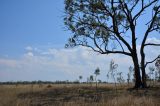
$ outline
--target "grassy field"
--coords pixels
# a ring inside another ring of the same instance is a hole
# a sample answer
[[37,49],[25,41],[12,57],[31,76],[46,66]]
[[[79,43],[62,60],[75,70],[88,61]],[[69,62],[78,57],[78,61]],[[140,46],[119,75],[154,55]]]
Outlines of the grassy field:
[[129,87],[124,85],[122,86],[118,86],[116,91],[114,85],[110,84],[100,84],[97,90],[95,86],[91,86],[88,84],[59,84],[50,85],[44,84],[42,85],[0,85],[0,106],[160,106],[160,86],[156,86],[151,88],[146,89],[134,90],[128,89]]

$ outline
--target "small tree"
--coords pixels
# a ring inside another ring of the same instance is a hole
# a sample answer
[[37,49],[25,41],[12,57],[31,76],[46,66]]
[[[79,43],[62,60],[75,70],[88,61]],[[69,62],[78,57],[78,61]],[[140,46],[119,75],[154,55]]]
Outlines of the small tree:
[[97,68],[94,73],[95,75],[96,87],[97,90],[97,82],[98,84],[97,80],[97,76],[100,75],[100,70],[101,69]]
[[129,71],[127,75],[128,79],[127,77],[128,86],[129,85],[131,78],[131,74],[133,73],[134,69],[131,65],[129,68]]
[[160,56],[156,61],[155,66],[156,66],[157,74],[157,78],[159,82],[160,80]]
[[94,80],[93,74],[92,76],[91,74],[89,78],[91,85],[92,87],[92,83]]
[[107,84],[109,79],[109,74],[108,72],[106,76],[107,78]]
[[147,81],[150,81],[150,78],[149,74],[146,74],[146,77]]
[[150,79],[150,86],[151,84],[152,80],[154,85],[154,76],[153,76],[155,69],[153,66],[150,66],[149,69],[150,73],[149,71]]
[[159,71],[155,70],[155,84],[157,82],[159,77],[158,72]]
[[112,59],[110,63],[110,68],[108,74],[110,73],[111,76],[114,81],[116,89],[117,91],[116,80],[115,75],[116,75],[118,64],[115,64],[115,63]]
[[83,77],[81,76],[79,76],[79,81],[81,84],[80,80],[81,81]]
[[118,72],[117,75],[118,75],[117,80],[120,84],[122,87],[122,83],[126,82],[125,81],[122,75],[122,72]]
[[87,82],[89,85],[90,81],[90,78],[88,76],[87,78]]

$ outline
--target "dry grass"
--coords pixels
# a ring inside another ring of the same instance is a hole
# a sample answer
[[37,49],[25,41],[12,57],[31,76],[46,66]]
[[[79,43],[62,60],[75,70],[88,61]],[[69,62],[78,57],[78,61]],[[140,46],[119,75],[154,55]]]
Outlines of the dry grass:
[[69,85],[62,84],[58,85],[54,84],[56,85],[40,85],[42,86],[36,85],[17,85],[19,86],[13,85],[0,85],[0,106],[160,106],[160,87],[156,87],[148,89],[143,90],[133,91],[127,90],[128,86],[118,86],[118,90],[116,92],[114,87],[114,89],[113,90],[113,85],[108,85],[102,84],[104,85],[99,85],[98,91],[97,92],[94,86],[92,86],[83,84],[79,85],[75,84],[67,84]]
[[[31,85],[17,85],[19,86],[15,85],[0,85],[0,106],[17,106],[18,101],[19,103],[19,98],[16,96],[22,93],[27,93],[32,92],[41,91],[45,88],[43,87],[44,88],[39,88],[38,85],[33,85],[35,86]],[[22,104],[21,106],[23,106]]]

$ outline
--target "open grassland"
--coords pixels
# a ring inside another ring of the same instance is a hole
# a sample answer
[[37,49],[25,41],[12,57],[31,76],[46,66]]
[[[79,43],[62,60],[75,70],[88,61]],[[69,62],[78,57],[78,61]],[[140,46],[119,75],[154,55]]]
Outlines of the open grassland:
[[56,84],[50,85],[45,84],[41,85],[0,85],[0,106],[160,106],[160,86],[156,86],[151,88],[145,89],[136,90],[128,89],[129,87],[125,85],[121,86],[118,86],[117,89],[111,84],[100,84],[97,90],[94,85],[86,84]]

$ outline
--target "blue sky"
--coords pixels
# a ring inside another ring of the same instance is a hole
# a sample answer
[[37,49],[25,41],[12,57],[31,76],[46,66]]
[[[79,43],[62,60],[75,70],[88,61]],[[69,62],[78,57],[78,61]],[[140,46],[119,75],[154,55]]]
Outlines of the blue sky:
[[0,48],[0,54],[1,56],[5,54],[11,54],[12,56],[16,56],[22,53],[23,52],[23,48],[28,45],[45,45],[50,44],[62,46],[65,41],[66,43],[67,37],[68,36],[63,36],[68,34],[64,31],[63,18],[63,9],[64,5],[63,0],[12,0],[1,0],[0,3],[0,43],[1,41]]
[[[65,27],[63,23],[64,7],[64,0],[0,0],[0,81],[11,81],[30,80],[28,81],[37,80],[48,80],[52,81],[59,80],[74,80],[78,79],[78,76],[81,75],[84,77],[83,80],[86,81],[87,77],[93,74],[95,69],[99,66],[101,70],[101,74],[98,79],[106,80],[106,74],[109,69],[109,63],[113,58],[119,65],[118,70],[124,72],[125,75],[128,71],[128,68],[132,63],[130,58],[124,56],[116,55],[110,55],[108,56],[104,55],[100,55],[96,53],[91,52],[88,48],[84,48],[64,49],[64,46],[68,38],[71,34],[69,31],[65,31]],[[153,57],[157,56],[160,52],[158,48],[146,49],[148,59],[152,59],[150,54],[151,52]],[[145,27],[140,24],[137,29],[138,30],[139,40],[141,35],[145,28]],[[160,37],[151,37],[153,38],[148,39],[149,41],[160,42]],[[143,19],[139,19],[142,24],[145,20]],[[148,14],[144,17],[150,17]],[[157,35],[157,33],[154,34]]]

